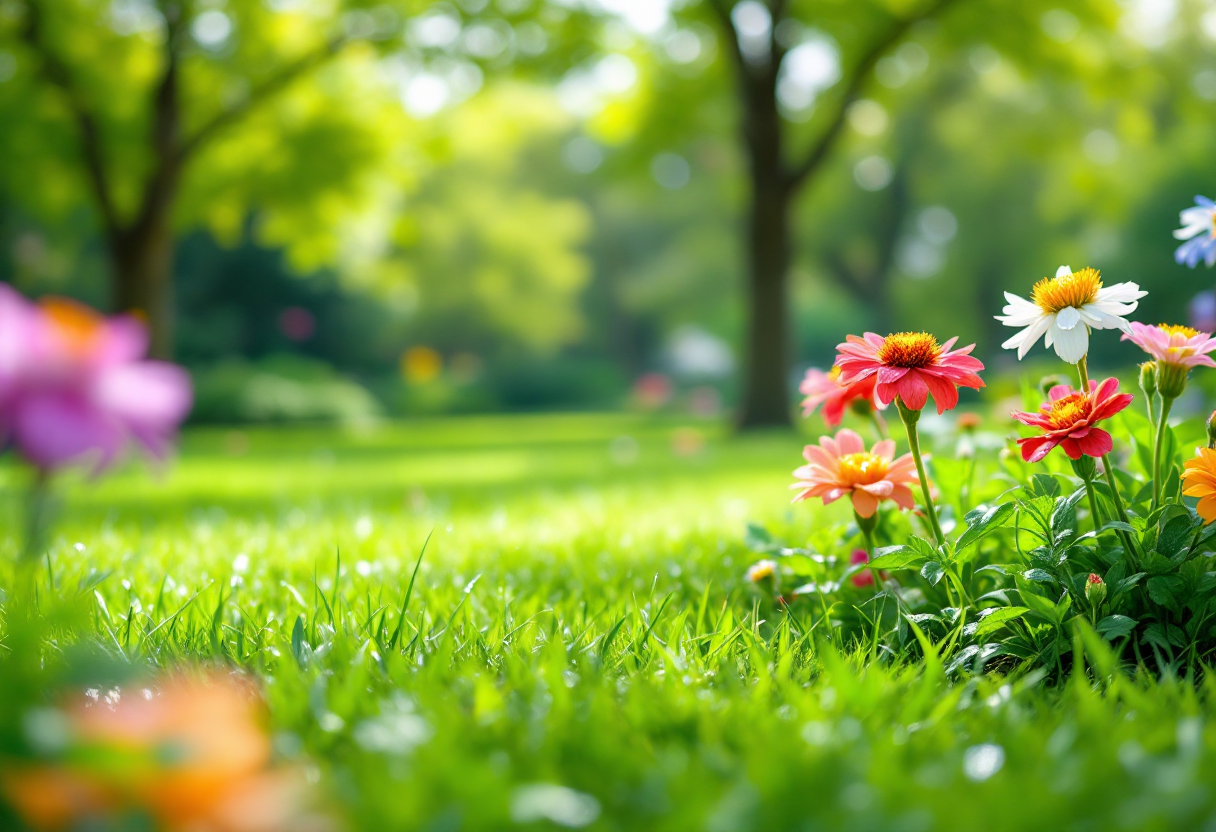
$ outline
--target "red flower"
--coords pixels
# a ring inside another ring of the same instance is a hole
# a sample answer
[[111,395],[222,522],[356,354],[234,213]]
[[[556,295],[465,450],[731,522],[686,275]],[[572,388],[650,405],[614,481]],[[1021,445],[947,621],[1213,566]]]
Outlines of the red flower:
[[1018,440],[1024,460],[1028,462],[1039,462],[1057,446],[1061,446],[1071,459],[1076,460],[1084,456],[1101,457],[1113,449],[1113,440],[1109,433],[1094,426],[1099,422],[1109,418],[1127,407],[1134,398],[1131,394],[1118,394],[1118,380],[1109,377],[1099,385],[1091,380],[1088,395],[1065,385],[1058,385],[1049,390],[1049,401],[1043,404],[1037,413],[1015,412],[1011,414],[1014,419],[1045,431],[1041,435]]
[[974,345],[951,351],[958,338],[952,338],[939,347],[935,337],[927,333],[898,333],[883,337],[868,331],[863,338],[851,335],[837,347],[839,354],[835,363],[841,370],[840,383],[852,384],[873,376],[877,380],[876,395],[881,403],[888,404],[898,397],[908,409],[920,411],[932,393],[939,414],[955,407],[958,402],[958,386],[978,389],[986,386],[977,374],[984,369],[984,364],[969,355]]
[[855,400],[868,400],[877,408],[884,407],[875,397],[876,377],[870,376],[852,384],[841,384],[840,379],[841,371],[839,367],[834,367],[827,373],[813,368],[808,370],[798,390],[806,397],[802,403],[804,417],[809,417],[822,403],[823,407],[822,417],[827,427],[836,427],[841,423],[845,409]]

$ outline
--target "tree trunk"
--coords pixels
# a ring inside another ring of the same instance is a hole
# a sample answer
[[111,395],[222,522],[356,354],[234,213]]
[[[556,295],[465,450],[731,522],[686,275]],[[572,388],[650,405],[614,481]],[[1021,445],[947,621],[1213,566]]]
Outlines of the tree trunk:
[[115,311],[135,314],[146,322],[151,337],[150,352],[152,357],[167,360],[173,357],[173,336],[174,302],[172,278],[175,241],[166,215],[161,214],[148,224],[120,232],[111,241],[112,271],[112,306]]
[[783,166],[781,118],[776,104],[775,66],[743,85],[745,116],[744,132],[750,162],[751,198],[747,244],[748,315],[747,346],[744,370],[744,389],[739,421],[740,428],[788,426],[791,418],[789,392],[789,347],[787,311],[788,277],[790,258],[790,189]]

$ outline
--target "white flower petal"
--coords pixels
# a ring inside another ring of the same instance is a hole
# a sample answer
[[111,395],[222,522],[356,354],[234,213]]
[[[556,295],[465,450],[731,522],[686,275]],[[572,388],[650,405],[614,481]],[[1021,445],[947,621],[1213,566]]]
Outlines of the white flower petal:
[[1187,240],[1207,230],[1212,227],[1211,221],[1202,221],[1188,225],[1184,228],[1178,229],[1172,232],[1175,239],[1182,240]]
[[1021,327],[1029,326],[1039,319],[1043,316],[1043,311],[1036,308],[1033,312],[1025,311],[1021,311],[1014,313],[1009,313],[1006,307],[1006,315],[1000,316],[995,316],[997,320],[1008,326]]
[[1044,334],[1048,332],[1053,323],[1054,316],[1050,315],[1045,315],[1025,330],[1025,337],[1018,349],[1018,359],[1021,360]]
[[1056,354],[1067,363],[1076,364],[1087,355],[1088,348],[1088,330],[1085,326],[1068,329],[1063,329],[1057,326],[1053,326],[1049,334],[1054,336]]
[[1134,311],[1135,305],[1107,304],[1089,304],[1082,308],[1082,315],[1088,325],[1095,329],[1119,329],[1129,333],[1131,329],[1129,323],[1120,315]]
[[1180,211],[1180,220],[1181,224],[1186,225],[1198,224],[1211,225],[1216,210],[1200,206],[1194,206]]
[[1138,284],[1131,282],[1124,282],[1100,288],[1094,301],[1099,302],[1117,302],[1126,303],[1136,301],[1146,296],[1147,292],[1140,289]]
[[1077,326],[1081,319],[1079,311],[1073,307],[1067,307],[1057,312],[1055,325],[1061,329],[1070,330]]
[[1058,278],[1066,276],[1072,274],[1072,271],[1070,267],[1066,265],[1061,265],[1057,270],[1055,277]]

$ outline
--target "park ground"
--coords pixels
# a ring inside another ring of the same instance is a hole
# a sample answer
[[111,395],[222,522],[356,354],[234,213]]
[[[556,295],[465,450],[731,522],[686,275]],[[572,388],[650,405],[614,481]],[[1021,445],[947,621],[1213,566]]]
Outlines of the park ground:
[[[776,539],[833,557],[847,519],[842,510],[789,505],[789,484],[805,438],[790,430],[734,438],[725,424],[665,417],[586,414],[484,417],[376,424],[347,429],[287,427],[195,430],[184,435],[179,458],[150,475],[133,466],[99,483],[66,480],[47,575],[60,590],[90,596],[87,625],[112,658],[145,666],[203,662],[251,674],[264,689],[277,751],[286,764],[305,768],[321,806],[351,830],[485,830],[577,827],[608,830],[795,830],[1216,829],[1216,688],[1208,677],[1161,681],[1121,673],[960,677],[932,656],[910,660],[819,630],[770,604],[744,580],[760,526]],[[23,474],[6,468],[7,520],[16,524]],[[852,596],[864,615],[865,593]]]

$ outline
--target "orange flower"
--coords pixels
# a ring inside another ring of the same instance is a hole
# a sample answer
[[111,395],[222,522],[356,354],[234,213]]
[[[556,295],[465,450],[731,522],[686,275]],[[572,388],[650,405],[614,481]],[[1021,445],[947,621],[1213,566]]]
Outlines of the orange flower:
[[1200,448],[1195,457],[1185,463],[1182,477],[1184,485],[1183,495],[1198,497],[1197,511],[1206,524],[1216,520],[1216,451],[1206,448]]
[[136,810],[153,817],[157,830],[223,832],[276,832],[299,828],[296,808],[302,785],[292,772],[270,770],[271,745],[260,723],[260,703],[250,686],[225,676],[206,679],[172,678],[157,691],[127,691],[70,708],[66,713],[74,743],[64,763],[0,772],[0,788],[21,817],[35,830],[53,832]]
[[818,446],[810,445],[803,450],[808,464],[797,469],[793,474],[799,481],[790,487],[801,490],[793,502],[819,497],[826,505],[847,494],[851,496],[854,509],[861,518],[873,517],[881,500],[890,499],[906,510],[914,507],[914,498],[908,485],[917,481],[913,457],[909,453],[895,460],[895,442],[886,439],[875,444],[872,450],[867,452],[861,438],[856,432],[846,429],[837,433],[835,437],[822,436]]

